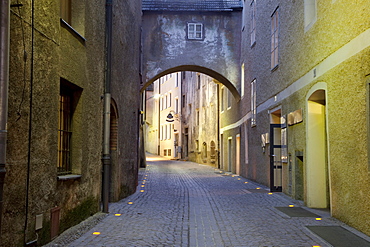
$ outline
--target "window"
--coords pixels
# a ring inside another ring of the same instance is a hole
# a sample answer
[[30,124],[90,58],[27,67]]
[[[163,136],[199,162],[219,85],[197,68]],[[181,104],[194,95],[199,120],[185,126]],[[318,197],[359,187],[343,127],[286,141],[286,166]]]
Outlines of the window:
[[60,17],[66,22],[70,25],[71,25],[71,7],[71,0],[60,0]]
[[178,113],[179,109],[179,102],[178,98],[175,98],[175,113]]
[[199,40],[203,39],[203,24],[199,23],[188,23],[188,39],[195,40]]
[[161,126],[160,131],[160,140],[163,140],[163,126]]
[[255,126],[256,124],[256,79],[254,79],[251,83],[251,126]]
[[182,95],[182,107],[185,108],[186,104],[186,96],[184,95]]
[[172,127],[171,129],[172,125],[171,124],[167,126],[168,131],[167,138],[167,139],[171,139],[171,131]]
[[232,95],[230,90],[227,90],[227,105],[228,109],[231,108],[231,103],[232,105],[231,101],[232,99]]
[[163,128],[163,140],[167,140],[167,125],[164,125]]
[[244,83],[245,78],[244,69],[245,67],[244,62],[241,66],[241,97],[245,96],[244,95],[244,90],[245,92],[244,86],[245,88],[245,81]]
[[221,107],[220,105],[221,111],[222,112],[223,112],[225,107],[224,108],[224,104],[225,98],[224,100],[225,96],[224,98],[225,92],[225,88],[223,88],[225,87],[221,88],[221,94],[220,92],[221,96],[220,94],[221,98],[220,101]]
[[179,81],[181,78],[181,73],[179,72],[180,73],[176,73],[176,76],[175,87],[178,87],[179,85]]
[[316,20],[317,16],[316,11],[316,0],[304,0],[304,19],[305,31],[307,31],[313,24]]
[[251,46],[255,44],[256,40],[256,1],[254,0],[252,0],[250,6],[250,21],[251,25],[250,28],[250,32]]
[[278,14],[278,9],[276,9],[271,18],[271,69],[274,69],[278,64],[278,34],[279,30],[278,27],[279,23]]
[[197,88],[199,91],[201,83],[201,77],[199,73],[197,76]]
[[85,22],[86,24],[85,17],[85,8],[86,4],[82,3],[80,2],[82,1],[70,0],[59,0],[60,6],[60,13],[61,25],[78,38],[81,42],[85,42],[85,38],[83,37],[85,34]]
[[172,93],[169,93],[168,106],[169,107],[171,107],[172,95]]
[[68,174],[72,173],[72,164],[71,160],[72,144],[72,131],[73,115],[77,101],[82,91],[82,89],[75,85],[65,80],[61,79],[60,85],[59,104],[58,132],[58,157],[57,170],[59,175]]
[[200,120],[200,114],[198,108],[196,111],[196,125],[199,126]]

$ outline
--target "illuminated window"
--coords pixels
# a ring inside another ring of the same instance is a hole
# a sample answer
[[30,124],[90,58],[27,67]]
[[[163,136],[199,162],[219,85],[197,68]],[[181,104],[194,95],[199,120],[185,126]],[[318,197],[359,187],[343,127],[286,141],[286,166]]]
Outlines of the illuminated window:
[[203,38],[203,24],[199,23],[188,23],[188,37],[186,38],[193,40],[202,40]]
[[279,29],[279,25],[278,10],[277,8],[271,18],[271,69],[274,69],[278,64],[278,41]]

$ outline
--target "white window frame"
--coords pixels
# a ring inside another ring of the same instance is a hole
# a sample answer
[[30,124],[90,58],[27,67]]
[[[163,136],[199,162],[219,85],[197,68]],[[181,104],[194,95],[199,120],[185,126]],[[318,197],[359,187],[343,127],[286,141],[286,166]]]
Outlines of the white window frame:
[[187,32],[187,38],[190,40],[202,40],[203,38],[203,24],[201,23],[188,23]]

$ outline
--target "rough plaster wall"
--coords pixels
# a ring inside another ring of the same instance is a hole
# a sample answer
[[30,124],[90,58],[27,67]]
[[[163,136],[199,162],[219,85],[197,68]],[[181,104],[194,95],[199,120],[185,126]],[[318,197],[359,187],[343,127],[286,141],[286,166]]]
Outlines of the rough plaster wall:
[[139,92],[140,78],[139,62],[140,54],[140,36],[141,14],[141,3],[137,1],[115,1],[113,9],[113,31],[113,45],[112,50],[113,54],[112,63],[113,68],[112,73],[112,97],[116,102],[119,116],[118,121],[118,163],[117,170],[113,171],[121,174],[120,181],[116,181],[114,190],[117,190],[119,196],[115,200],[120,199],[134,192],[136,188],[138,165],[139,114],[140,102]]
[[[249,46],[249,35],[245,34],[243,42],[247,44],[242,56],[246,61],[246,94],[250,93],[249,82],[257,77],[257,105],[265,101],[284,89],[313,68],[325,58],[370,27],[369,20],[363,17],[369,15],[369,1],[340,1],[318,0],[318,18],[311,28],[305,31],[303,21],[304,14],[303,1],[294,1],[287,3],[280,1],[269,1],[263,6],[259,5],[257,21],[257,41],[253,48]],[[282,105],[282,116],[298,109],[303,109],[304,115],[306,110],[306,99],[309,89],[318,82],[326,82],[327,86],[328,152],[330,171],[331,198],[332,214],[336,217],[364,232],[369,234],[369,195],[366,189],[369,185],[367,125],[366,92],[366,81],[365,76],[369,74],[369,68],[366,61],[369,61],[369,49],[366,49],[310,83],[284,100],[276,102],[270,109]],[[260,145],[260,135],[269,131],[268,110],[257,114],[257,126],[249,130],[250,146],[250,163],[247,169],[248,177],[268,185],[268,156],[262,153]],[[278,6],[280,15],[279,58],[279,66],[275,71],[270,71],[270,19],[272,12]],[[306,119],[302,123],[288,127],[288,151],[292,156],[293,167],[296,164],[295,151],[303,151],[304,160],[306,153]],[[293,197],[305,199],[305,195],[295,195],[294,189],[305,184],[304,173],[302,178],[293,177]],[[248,99],[242,99],[240,111],[245,115],[248,111]],[[285,173],[285,184],[288,183],[288,173]],[[283,190],[288,193],[287,188]]]
[[[68,211],[74,208],[90,198],[96,198],[96,203],[91,208],[97,212],[100,188],[101,121],[101,99],[103,80],[104,37],[102,33],[95,31],[104,29],[104,18],[96,18],[104,10],[104,6],[98,1],[89,1],[85,7],[90,18],[95,20],[85,23],[85,38],[88,40],[85,45],[60,24],[59,5],[56,1],[35,1],[34,76],[33,83],[32,122],[29,200],[29,209],[26,242],[36,239],[34,227],[36,214],[44,214],[44,226],[39,232],[39,242],[48,241],[50,229],[50,209],[56,206],[61,206],[61,220],[63,221]],[[23,245],[23,230],[25,222],[26,175],[27,167],[29,106],[31,50],[31,1],[20,1],[23,5],[19,11],[13,7],[11,17],[11,44],[9,102],[9,145],[7,151],[7,172],[4,190],[4,204],[3,225],[2,244],[9,246],[16,246]],[[74,117],[73,165],[82,176],[80,180],[65,182],[57,181],[57,136],[60,77],[65,78],[83,89]],[[23,27],[27,57],[25,73],[23,69],[23,41],[21,21],[18,15],[24,18]]]

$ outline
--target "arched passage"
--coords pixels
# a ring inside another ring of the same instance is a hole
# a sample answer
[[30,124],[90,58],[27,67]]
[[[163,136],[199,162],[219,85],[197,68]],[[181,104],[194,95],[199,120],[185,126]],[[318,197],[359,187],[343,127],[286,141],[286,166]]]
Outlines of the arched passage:
[[327,152],[326,109],[326,92],[325,83],[320,86],[318,85],[311,89],[307,97],[307,107],[306,142],[307,153],[306,158],[306,202],[308,207],[317,208],[328,208],[330,204],[329,175]]
[[182,65],[180,66],[174,67],[163,71],[158,73],[158,74],[151,78],[142,86],[141,91],[142,92],[151,84],[156,80],[163,76],[167,75],[168,74],[183,71],[193,71],[202,73],[207,75],[215,79],[219,82],[227,87],[230,91],[234,97],[236,101],[239,101],[241,97],[238,91],[232,83],[226,78],[221,74],[215,71],[205,67],[192,65]]

